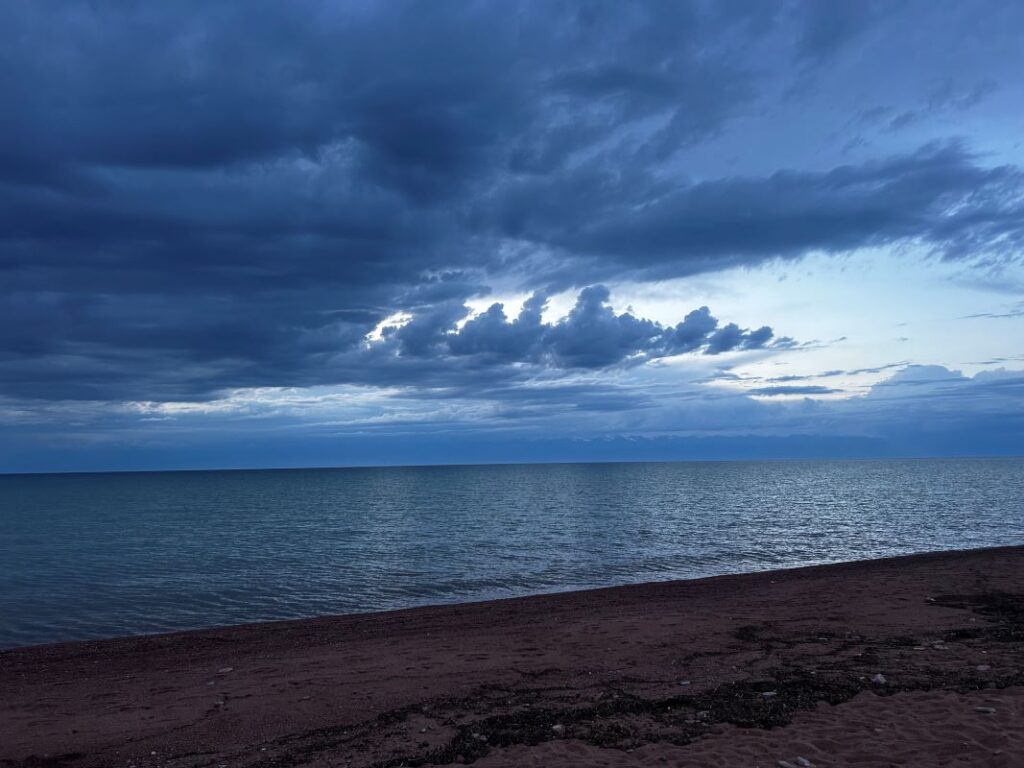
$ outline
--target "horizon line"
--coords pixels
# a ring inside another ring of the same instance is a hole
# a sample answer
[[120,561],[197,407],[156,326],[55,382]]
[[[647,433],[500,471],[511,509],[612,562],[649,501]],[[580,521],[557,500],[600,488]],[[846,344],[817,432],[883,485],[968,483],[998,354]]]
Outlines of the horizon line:
[[147,469],[95,469],[52,471],[47,470],[9,471],[0,470],[0,477],[133,474],[210,473],[241,472],[263,472],[398,469],[419,469],[491,467],[572,466],[631,464],[695,464],[817,462],[950,461],[1024,460],[1024,453],[1016,454],[923,455],[863,456],[831,456],[809,457],[789,456],[750,458],[618,459],[578,461],[557,460],[547,461],[510,461],[371,464],[229,467],[190,467]]

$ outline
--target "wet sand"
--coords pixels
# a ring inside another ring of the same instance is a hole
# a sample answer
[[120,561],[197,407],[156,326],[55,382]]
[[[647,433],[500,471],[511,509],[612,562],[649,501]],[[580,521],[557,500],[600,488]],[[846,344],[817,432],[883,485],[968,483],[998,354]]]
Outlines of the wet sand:
[[1024,547],[939,554],[384,613],[265,624],[156,636],[36,647],[0,653],[0,766],[387,766],[474,763],[480,766],[907,766],[1024,766]]

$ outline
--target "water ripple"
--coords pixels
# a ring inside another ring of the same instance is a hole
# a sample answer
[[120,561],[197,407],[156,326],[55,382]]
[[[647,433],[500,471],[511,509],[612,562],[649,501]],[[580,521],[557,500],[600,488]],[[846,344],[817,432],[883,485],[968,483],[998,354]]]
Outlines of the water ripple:
[[763,462],[474,467],[38,476],[0,476],[0,647],[459,601],[883,556],[917,551],[1024,543],[1024,459],[986,460]]

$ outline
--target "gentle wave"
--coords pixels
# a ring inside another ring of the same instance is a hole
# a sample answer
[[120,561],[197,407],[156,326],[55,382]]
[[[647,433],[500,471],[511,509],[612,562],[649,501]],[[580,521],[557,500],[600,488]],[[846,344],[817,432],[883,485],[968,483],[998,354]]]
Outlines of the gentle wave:
[[0,643],[1,647],[451,602],[867,558],[921,551],[1024,543],[1024,459],[991,460],[841,461],[562,465],[32,476],[0,476]]

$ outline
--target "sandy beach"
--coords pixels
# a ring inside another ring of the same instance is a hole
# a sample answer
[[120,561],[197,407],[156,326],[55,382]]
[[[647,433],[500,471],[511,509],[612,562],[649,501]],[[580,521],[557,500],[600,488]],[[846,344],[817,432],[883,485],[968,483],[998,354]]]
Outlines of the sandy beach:
[[462,763],[496,766],[1013,766],[1024,765],[1024,547],[946,553],[430,608],[18,649],[0,653],[0,766],[45,766],[405,766]]

